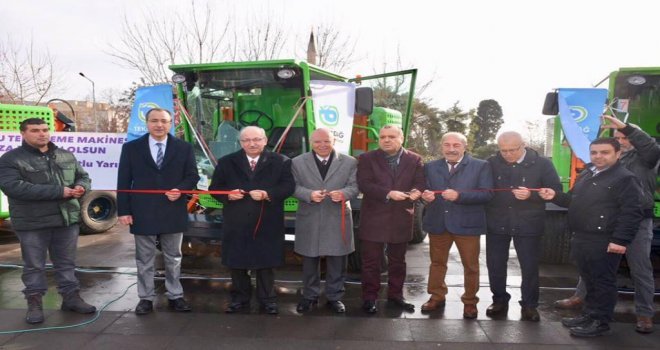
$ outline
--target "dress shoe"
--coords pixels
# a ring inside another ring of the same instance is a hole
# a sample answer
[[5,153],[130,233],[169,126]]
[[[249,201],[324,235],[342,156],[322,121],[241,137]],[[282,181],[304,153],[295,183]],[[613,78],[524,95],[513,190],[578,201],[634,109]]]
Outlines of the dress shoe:
[[415,306],[412,304],[405,301],[405,299],[401,298],[388,298],[388,304],[396,306],[408,312],[414,312]]
[[530,307],[522,307],[521,312],[521,319],[525,321],[539,322],[540,320],[540,316],[536,308]]
[[316,306],[318,303],[318,301],[314,299],[303,299],[297,304],[296,311],[299,313],[310,311],[311,308]]
[[26,297],[28,305],[28,309],[26,315],[26,319],[25,319],[28,324],[35,324],[42,323],[44,320],[42,298],[41,294],[31,294]]
[[580,298],[576,296],[572,296],[569,298],[555,301],[554,303],[554,307],[558,309],[577,309],[581,308],[583,304],[583,300]]
[[501,303],[495,302],[489,306],[486,311],[486,315],[490,317],[493,317],[505,315],[508,311],[508,303]]
[[241,311],[248,310],[249,308],[249,302],[231,302],[225,309],[225,313],[235,313]]
[[327,306],[332,309],[335,313],[345,313],[346,311],[345,305],[340,301],[329,301],[331,300],[327,301]]
[[266,303],[262,305],[263,310],[268,314],[271,315],[275,315],[279,313],[278,307],[277,303],[273,302],[269,303]]
[[653,321],[651,317],[642,316],[638,316],[635,329],[637,332],[646,334],[651,333],[654,331],[653,326]]
[[465,304],[464,307],[463,318],[468,319],[473,319],[477,318],[478,314],[478,310],[475,304]]
[[88,314],[96,312],[96,307],[85,302],[80,296],[78,291],[74,291],[67,294],[63,295],[63,300],[61,306],[61,310],[66,311],[71,311],[82,314]]
[[570,328],[570,334],[577,337],[593,337],[600,336],[609,332],[610,328],[608,324],[604,323],[599,320],[593,320],[588,324],[581,326]]
[[581,326],[583,326],[591,323],[593,320],[589,315],[583,314],[573,318],[562,318],[561,322],[563,326],[570,328]]
[[188,312],[192,310],[191,306],[186,302],[184,298],[179,298],[175,299],[171,299],[167,302],[169,302],[169,307],[174,310],[180,312]]
[[135,309],[135,314],[138,315],[145,315],[151,313],[153,310],[153,302],[149,300],[147,300],[141,299]]
[[366,300],[363,302],[362,309],[366,312],[372,314],[376,313],[378,310],[376,306],[376,302],[373,300]]
[[421,306],[421,311],[424,312],[429,312],[444,308],[446,304],[446,300],[441,300],[429,299],[428,301]]

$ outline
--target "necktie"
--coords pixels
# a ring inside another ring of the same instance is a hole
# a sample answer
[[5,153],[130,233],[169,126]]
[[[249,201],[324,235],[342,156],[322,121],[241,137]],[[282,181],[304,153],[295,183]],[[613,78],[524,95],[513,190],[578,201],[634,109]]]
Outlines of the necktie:
[[156,164],[158,169],[160,169],[162,166],[164,155],[163,148],[163,144],[161,143],[156,143],[156,145],[158,148],[156,159]]
[[455,172],[455,168],[458,162],[449,162],[447,163],[451,166],[450,167],[449,173],[452,174]]
[[250,161],[250,167],[251,171],[254,171],[256,167],[257,162],[253,159],[251,160]]
[[321,162],[321,165],[325,167],[326,166],[328,161],[325,159],[324,158]]

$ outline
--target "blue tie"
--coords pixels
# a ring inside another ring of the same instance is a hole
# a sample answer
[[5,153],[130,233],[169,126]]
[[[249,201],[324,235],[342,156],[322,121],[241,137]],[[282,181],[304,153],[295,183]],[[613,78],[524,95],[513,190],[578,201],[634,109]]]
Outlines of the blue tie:
[[158,169],[160,169],[162,166],[164,155],[163,148],[163,144],[161,143],[156,143],[156,145],[158,148],[156,160],[156,164]]

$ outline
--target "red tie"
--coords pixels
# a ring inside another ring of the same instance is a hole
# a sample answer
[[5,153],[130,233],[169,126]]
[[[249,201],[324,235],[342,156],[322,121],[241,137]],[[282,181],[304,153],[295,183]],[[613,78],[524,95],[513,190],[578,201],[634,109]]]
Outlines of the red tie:
[[256,167],[257,162],[253,159],[251,160],[250,161],[250,168],[252,172],[253,170],[253,173]]

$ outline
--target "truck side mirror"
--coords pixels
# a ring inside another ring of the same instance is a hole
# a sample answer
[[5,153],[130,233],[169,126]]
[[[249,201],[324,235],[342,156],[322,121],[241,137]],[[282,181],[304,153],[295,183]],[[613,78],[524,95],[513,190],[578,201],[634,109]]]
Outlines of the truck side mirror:
[[556,92],[551,92],[546,95],[542,111],[542,114],[547,115],[556,115],[559,113],[558,104],[558,93]]
[[355,90],[355,115],[370,115],[373,110],[373,89],[370,87],[357,87]]

